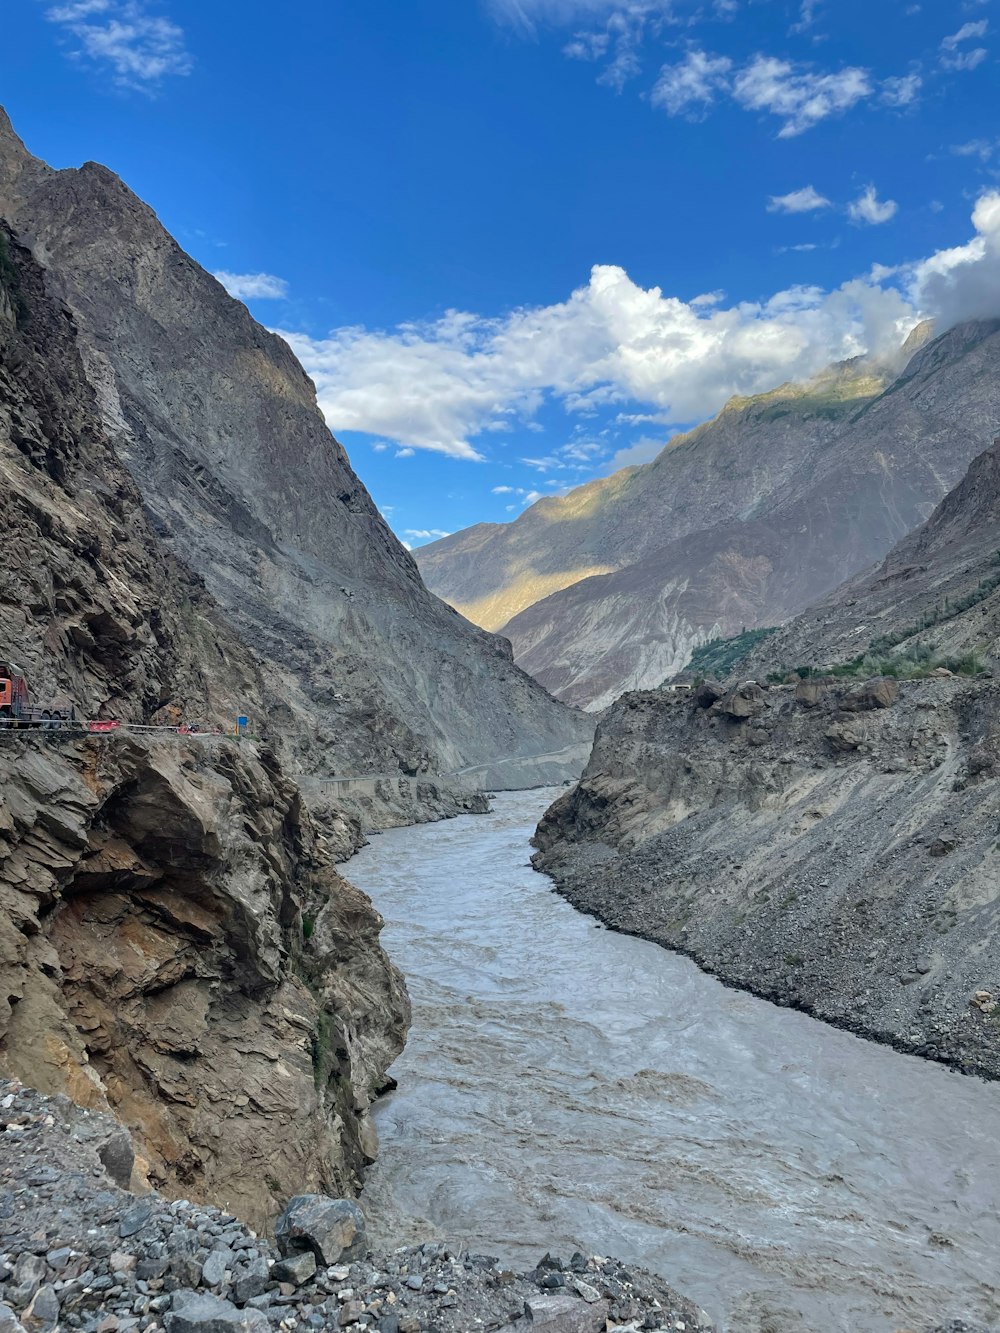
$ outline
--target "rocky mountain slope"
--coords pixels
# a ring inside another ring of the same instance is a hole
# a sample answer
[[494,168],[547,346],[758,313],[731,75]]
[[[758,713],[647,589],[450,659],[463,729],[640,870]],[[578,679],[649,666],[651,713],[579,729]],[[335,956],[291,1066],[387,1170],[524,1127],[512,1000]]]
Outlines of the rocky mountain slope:
[[[1000,428],[1000,378],[995,373],[1000,321],[961,325],[922,345],[925,330],[910,337],[902,371],[851,362],[810,383],[731,403],[716,420],[671,443],[653,463],[580,488],[562,500],[542,500],[512,525],[457,534],[417,553],[430,586],[473,614],[485,606],[508,608],[507,588],[521,588],[523,608],[505,626],[517,661],[562,698],[593,708],[606,705],[626,687],[650,687],[682,668],[698,644],[751,626],[783,622],[877,560],[928,515]],[[556,575],[566,587],[551,593],[543,581]]]
[[[480,765],[484,784],[519,786],[538,780],[537,755],[550,755],[542,776],[579,771],[590,729],[586,719],[555,702],[511,662],[508,644],[469,625],[425,590],[412,559],[390,532],[318,412],[313,387],[284,341],[266,331],[169,237],[152,212],[109,171],[90,162],[78,170],[55,171],[29,155],[0,112],[0,211],[49,270],[51,283],[73,312],[89,380],[95,389],[104,427],[138,487],[158,537],[204,584],[259,666],[269,697],[247,693],[236,706],[257,716],[287,762],[306,773],[434,775]],[[395,787],[388,793],[386,817],[418,817],[420,802],[415,787],[404,802]]]
[[[270,748],[250,742],[2,730],[0,734],[0,1067],[89,1106],[111,1108],[135,1136],[144,1176],[172,1192],[226,1201],[244,1216],[264,1222],[280,1200],[305,1184],[340,1192],[354,1189],[375,1145],[366,1110],[403,1042],[409,1010],[401,979],[379,946],[380,919],[366,898],[336,874],[333,849],[317,830]],[[265,709],[269,687],[258,664],[198,578],[170,555],[146,518],[140,494],[105,431],[79,353],[74,319],[52,290],[50,275],[0,227],[0,505],[5,555],[0,576],[0,642],[13,646],[40,699],[69,696],[84,713],[143,721],[226,715],[243,700]]]
[[580,784],[552,807],[538,829],[536,863],[574,904],[608,924],[684,952],[727,982],[882,1041],[995,1078],[1000,1076],[1000,915],[997,910],[1000,863],[996,816],[1000,787],[1000,684],[992,680],[949,677],[914,681],[800,682],[798,686],[704,688],[695,695],[651,692],[624,695],[599,727],[593,755]]
[[999,439],[973,461],[964,479],[947,495],[928,520],[896,545],[880,566],[847,583],[764,641],[740,666],[741,673],[752,676],[788,666],[818,668],[866,657],[884,662],[972,656],[996,665],[1000,659],[1000,443]]

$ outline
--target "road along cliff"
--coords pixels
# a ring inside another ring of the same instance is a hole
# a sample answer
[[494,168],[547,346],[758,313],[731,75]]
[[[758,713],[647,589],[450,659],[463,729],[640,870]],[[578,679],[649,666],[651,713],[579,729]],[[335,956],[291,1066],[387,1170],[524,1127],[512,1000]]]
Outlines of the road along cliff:
[[802,681],[796,686],[705,686],[696,693],[645,692],[625,695],[600,724],[590,762],[579,785],[549,808],[537,831],[535,863],[575,905],[614,927],[684,952],[725,981],[868,1036],[991,1077],[1000,1077],[1000,841],[1000,684],[985,678],[942,677],[916,681]]

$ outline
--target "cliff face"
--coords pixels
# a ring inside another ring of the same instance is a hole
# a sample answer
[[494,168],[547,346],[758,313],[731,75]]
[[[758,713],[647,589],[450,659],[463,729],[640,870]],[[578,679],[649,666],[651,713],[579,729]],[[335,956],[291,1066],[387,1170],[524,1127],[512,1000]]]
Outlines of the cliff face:
[[[267,747],[221,739],[199,742],[0,731],[0,1068],[88,1105],[110,1107],[134,1135],[148,1178],[172,1192],[220,1200],[261,1225],[284,1197],[303,1186],[349,1192],[375,1147],[366,1108],[401,1045],[409,1013],[402,981],[378,944],[380,921],[367,899],[336,874],[332,849],[304,810],[300,794]],[[27,671],[38,699],[69,696],[84,713],[138,720],[225,716],[245,700],[264,708],[269,689],[251,654],[198,578],[167,552],[145,515],[140,494],[106,434],[79,354],[73,317],[53,293],[49,275],[0,227],[0,502],[5,555],[0,576],[0,641]]]
[[883,1041],[993,1077],[1000,1077],[1000,1009],[997,806],[1000,795],[1000,687],[991,681],[952,678],[905,682],[897,700],[895,683],[745,687],[718,699],[655,692],[625,695],[600,725],[593,754],[580,784],[552,807],[538,828],[536,861],[573,903],[612,926],[685,952],[723,980]]
[[76,318],[88,377],[96,390],[104,427],[135,480],[160,539],[203,581],[231,626],[263,666],[270,728],[284,757],[306,774],[445,774],[474,765],[491,765],[484,781],[518,786],[537,779],[536,755],[558,754],[564,773],[578,771],[590,731],[587,720],[555,702],[513,664],[507,643],[474,628],[427,592],[411,558],[390,532],[317,410],[313,387],[286,344],[263,328],[170,239],[153,214],[109,171],[90,162],[79,170],[55,171],[28,155],[5,119],[0,120],[0,207],[44,264]]
[[[653,463],[581,488],[561,501],[546,498],[511,525],[468,530],[418,552],[418,559],[431,587],[471,613],[509,604],[508,590],[520,588],[522,609],[504,626],[518,662],[562,698],[593,708],[606,705],[626,688],[653,686],[685,665],[693,648],[709,639],[784,621],[876,561],[928,515],[1000,428],[1000,380],[995,371],[1000,323],[961,325],[914,352],[902,373],[857,363],[836,368],[806,386],[789,386],[752,400],[734,400],[715,421],[670,444]],[[544,582],[557,572],[564,587],[554,592]]]

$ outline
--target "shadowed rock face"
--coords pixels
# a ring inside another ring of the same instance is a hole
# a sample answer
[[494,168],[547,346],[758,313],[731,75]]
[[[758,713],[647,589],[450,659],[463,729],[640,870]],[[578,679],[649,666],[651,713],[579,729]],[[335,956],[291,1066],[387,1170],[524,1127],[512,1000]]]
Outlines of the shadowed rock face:
[[767,673],[788,666],[821,666],[847,661],[871,651],[884,655],[905,654],[919,648],[941,657],[959,657],[971,653],[994,665],[1000,657],[1000,439],[973,461],[965,477],[942,501],[928,520],[896,545],[880,566],[845,584],[762,643],[739,669],[745,674]]
[[997,1042],[1000,857],[996,839],[996,804],[1000,786],[1000,688],[995,681],[955,678],[903,682],[811,683],[812,688],[744,686],[723,694],[632,693],[617,702],[598,728],[594,753],[579,785],[550,808],[538,829],[536,862],[574,904],[612,926],[687,953],[724,980],[866,1035],[995,1078],[1000,1077],[1000,1046]]
[[[261,1225],[287,1195],[306,1185],[339,1193],[354,1190],[375,1143],[366,1108],[403,1043],[409,1008],[401,979],[378,944],[381,921],[368,900],[335,873],[332,847],[317,832],[272,751],[248,742],[159,740],[1,731],[0,736],[0,1068],[91,1106],[109,1107],[134,1134],[142,1172],[168,1191],[221,1201]],[[46,273],[0,228],[0,510],[5,540],[0,582],[0,641],[25,668],[38,699],[69,697],[83,713],[137,720],[225,716],[247,699],[263,710],[270,689],[254,658],[198,578],[168,553],[147,519],[138,490],[104,430],[79,354],[73,317],[52,293]]]
[[[716,420],[671,443],[653,463],[582,487],[562,500],[545,499],[509,525],[482,525],[423,548],[416,555],[430,586],[461,608],[507,605],[505,589],[521,589],[521,608],[502,628],[514,646],[515,660],[561,698],[592,708],[605,705],[625,689],[651,687],[685,666],[693,648],[709,639],[784,621],[878,559],[928,515],[1000,428],[1000,376],[996,375],[1000,322],[966,324],[915,350],[902,373],[850,362],[803,386],[789,386],[751,400],[734,400]],[[558,572],[565,587],[553,593],[544,581]],[[612,571],[593,575],[585,565]]]
[[[104,427],[134,479],[159,537],[209,589],[226,619],[262,665],[272,730],[283,755],[306,773],[443,773],[504,758],[503,777],[513,786],[537,780],[531,756],[563,751],[590,738],[588,721],[554,701],[511,662],[508,643],[474,628],[426,591],[412,559],[386,526],[318,412],[313,386],[284,341],[264,329],[169,238],[153,214],[109,170],[91,163],[78,170],[54,171],[30,156],[3,117],[0,121],[0,208],[44,265],[76,318],[88,378],[95,389]],[[578,770],[582,752],[563,759],[566,774]]]

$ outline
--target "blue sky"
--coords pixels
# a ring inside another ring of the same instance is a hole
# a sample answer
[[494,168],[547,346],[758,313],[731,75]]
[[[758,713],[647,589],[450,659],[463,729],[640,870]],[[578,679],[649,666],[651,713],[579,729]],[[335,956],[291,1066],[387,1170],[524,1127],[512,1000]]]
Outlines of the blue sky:
[[924,313],[944,322],[1000,308],[1000,132],[996,1],[786,0],[334,0],[277,7],[255,0],[7,0],[0,63],[0,96],[30,148],[59,167],[100,159],[146,199],[187,249],[245,299],[259,320],[286,334],[317,381],[325,413],[390,522],[411,545],[482,519],[510,520],[532,499],[649,456],[676,430],[714,413],[731,393],[758,391],[866,348],[884,352]]

